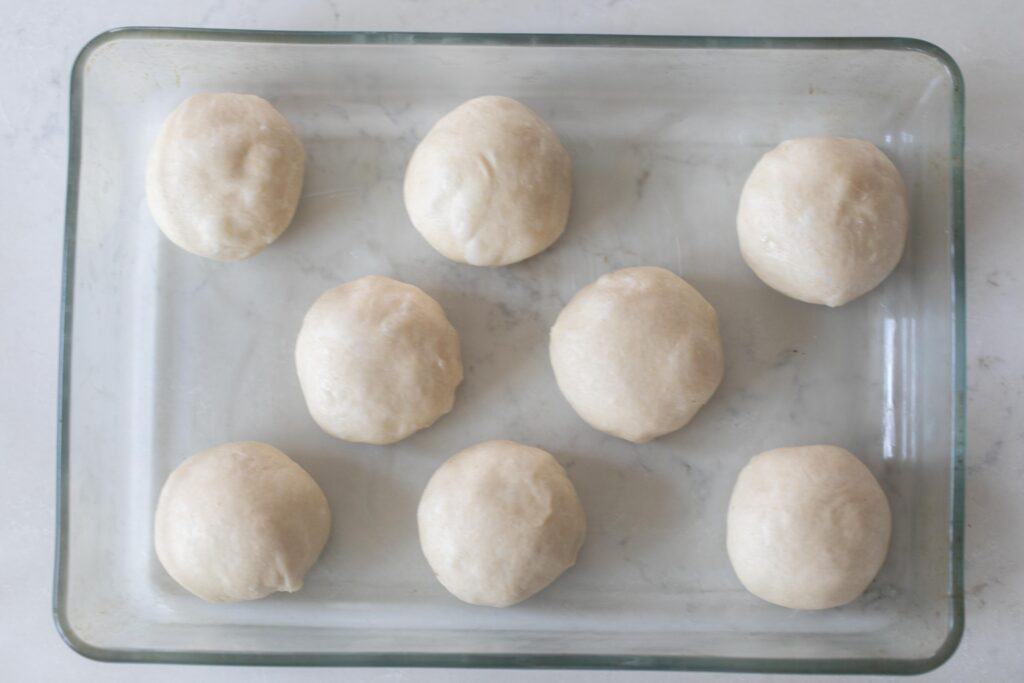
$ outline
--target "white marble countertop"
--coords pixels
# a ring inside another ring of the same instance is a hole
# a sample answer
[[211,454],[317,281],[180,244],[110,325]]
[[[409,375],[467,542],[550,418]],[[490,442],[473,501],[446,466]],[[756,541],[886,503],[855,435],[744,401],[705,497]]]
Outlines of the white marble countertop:
[[[1018,31],[1024,23],[1024,3],[987,0],[942,13],[926,0],[817,4],[783,0],[769,5],[752,0],[666,2],[581,0],[508,2],[308,0],[227,3],[222,0],[181,0],[157,9],[126,0],[97,0],[91,3],[0,1],[0,141],[0,203],[6,224],[0,262],[0,448],[3,459],[0,503],[0,680],[209,680],[424,680],[478,680],[481,672],[440,670],[250,669],[99,664],[73,653],[60,639],[50,617],[54,508],[54,452],[59,286],[66,164],[68,76],[77,50],[95,34],[122,24],[237,28],[755,35],[894,35],[924,38],[946,49],[959,62],[966,79],[967,104],[968,432],[967,535],[967,629],[961,646],[950,662],[925,677],[931,680],[1024,680],[1024,653],[1018,643],[1024,620],[1024,539],[1018,527],[1024,515],[1024,459],[1016,460],[1024,443],[1024,359],[1018,346],[1023,335],[1024,241],[1018,224],[1024,209],[1024,47]],[[681,673],[541,672],[491,672],[488,680],[663,680]]]

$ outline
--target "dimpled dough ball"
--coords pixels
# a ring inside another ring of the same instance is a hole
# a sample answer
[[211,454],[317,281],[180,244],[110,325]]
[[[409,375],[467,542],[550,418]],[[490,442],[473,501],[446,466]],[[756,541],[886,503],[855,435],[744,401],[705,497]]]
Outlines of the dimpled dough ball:
[[901,259],[908,230],[908,209],[905,185],[896,167],[875,145],[863,140],[839,138],[805,138],[785,141],[763,156],[749,176],[742,193],[737,220],[739,242],[743,259],[763,282],[785,295],[810,303],[840,306],[873,289],[889,275]]
[[733,567],[742,584],[755,595],[771,603],[794,609],[822,609],[843,605],[857,598],[875,577],[887,554],[891,529],[891,516],[886,496],[869,470],[852,454],[838,446],[822,445],[772,449],[754,457],[739,474],[729,505],[727,523],[727,551]]
[[290,224],[301,194],[305,159],[304,149],[286,119],[268,101],[253,95],[220,93],[196,95],[185,100],[168,116],[151,151],[147,168],[146,190],[150,210],[159,227],[172,242],[195,255],[225,261],[251,257],[276,239]]
[[154,537],[157,556],[168,573],[185,589],[212,603],[259,599],[277,591],[294,592],[302,588],[304,576],[317,559],[329,536],[331,518],[325,495],[309,474],[282,452],[267,444],[249,441],[224,444],[192,455],[170,474],[161,491],[155,517]]
[[489,441],[469,448],[453,456],[436,471],[425,488],[417,511],[421,549],[438,580],[456,597],[471,604],[499,607],[514,605],[546,587],[574,563],[585,536],[585,514],[567,473],[548,452],[509,441]]
[[559,389],[579,415],[594,428],[636,443],[642,443],[685,426],[714,393],[723,376],[723,354],[715,310],[693,287],[671,272],[654,266],[622,269],[605,275],[579,291],[559,315],[551,331],[550,356]]
[[451,260],[481,266],[499,266],[517,262],[543,251],[562,234],[568,217],[571,193],[571,161],[553,130],[529,108],[507,97],[487,96],[467,101],[439,120],[415,150],[407,168],[404,185],[405,204],[412,223],[432,247]]
[[390,444],[430,425],[452,409],[456,389],[463,377],[458,334],[448,320],[440,304],[416,287],[386,277],[368,276],[341,285],[325,292],[306,313],[296,344],[296,363],[300,384],[311,415],[325,432],[349,441],[376,444]]

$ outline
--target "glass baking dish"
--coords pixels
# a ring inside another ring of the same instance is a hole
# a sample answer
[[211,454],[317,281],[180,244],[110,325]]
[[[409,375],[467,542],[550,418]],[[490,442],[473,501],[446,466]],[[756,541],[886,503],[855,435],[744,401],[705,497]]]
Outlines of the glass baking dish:
[[[248,664],[607,668],[754,671],[913,673],[939,666],[955,650],[963,628],[964,333],[963,82],[956,64],[941,49],[919,40],[374,33],[298,33],[132,28],[103,33],[82,49],[73,69],[59,414],[57,544],[53,611],[61,634],[77,652],[101,660]],[[816,134],[863,137],[881,146],[901,169],[911,196],[912,226],[907,252],[896,272],[877,290],[835,311],[790,300],[762,285],[741,261],[733,225],[739,190],[757,157],[782,139]],[[633,445],[587,428],[559,395],[547,360],[547,332],[560,308],[577,289],[613,268],[645,264],[665,266],[691,281],[719,310],[726,354],[726,377],[717,394],[687,428],[646,445]],[[156,561],[150,535],[155,498],[166,475],[189,453],[238,439],[266,440],[293,456],[325,489],[333,510],[333,537],[300,592],[239,605],[207,605],[175,586]],[[574,158],[574,198],[568,231],[551,249],[518,265],[490,270],[454,264],[437,255],[412,229],[403,209],[401,183],[409,153],[439,115],[480,93],[522,99],[553,125]],[[305,410],[293,365],[293,343],[306,307],[327,287],[372,272],[416,283],[442,303],[461,335],[466,376],[453,412],[431,428],[389,448],[344,443],[320,432]],[[837,443],[859,454],[879,478],[891,501],[895,528],[888,561],[866,594],[843,609],[791,612],[747,595],[731,571],[724,547],[724,513],[734,477],[749,457],[771,446]],[[589,534],[576,567],[533,599],[506,611],[461,604],[436,583],[418,548],[414,515],[419,493],[436,465],[461,448],[494,437],[543,446],[565,463],[587,509]],[[184,97],[202,91],[252,92],[270,99],[295,125],[309,153],[304,195],[293,226],[271,248],[246,261],[222,264],[191,256],[161,237],[145,206],[143,172],[147,150],[164,116]]]

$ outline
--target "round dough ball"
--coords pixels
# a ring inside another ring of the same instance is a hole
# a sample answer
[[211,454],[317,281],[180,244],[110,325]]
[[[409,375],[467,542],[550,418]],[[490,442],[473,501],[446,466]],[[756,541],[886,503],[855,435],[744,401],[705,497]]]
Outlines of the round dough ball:
[[579,291],[560,313],[551,331],[550,356],[559,389],[579,415],[595,429],[640,444],[686,425],[715,392],[723,376],[723,353],[715,310],[692,286],[671,272],[657,267],[634,267],[611,272]]
[[386,277],[368,276],[329,289],[308,309],[296,345],[296,362],[299,380],[310,414],[324,431],[347,441],[377,444],[394,443],[431,424],[452,409],[456,390],[463,377],[458,334],[437,302],[418,288]]
[[849,302],[876,287],[891,273],[901,259],[907,235],[909,218],[905,185],[896,167],[876,146],[864,140],[837,138],[803,138],[783,142],[761,158],[745,184],[740,201],[737,222],[740,248],[743,258],[759,278],[775,290],[801,301],[835,307]]
[[321,489],[305,470],[276,448],[258,441],[228,443],[194,454],[173,471],[164,484],[156,510],[154,536],[157,556],[168,573],[184,588],[203,599],[216,603],[259,599],[277,591],[294,592],[302,588],[304,576],[318,558],[329,535],[331,521],[328,503]]
[[552,129],[529,108],[508,97],[486,96],[467,101],[439,120],[414,151],[405,174],[404,193],[406,208],[413,224],[434,249],[453,261],[481,266],[501,266],[524,260],[546,249],[562,234],[568,218],[571,194],[571,159]]
[[475,445],[451,457],[434,473],[424,491],[417,511],[421,548],[433,572],[445,588],[462,601],[478,605],[505,607],[521,602],[543,589],[574,564],[587,530],[584,512],[575,490],[563,467],[546,451],[509,441],[496,440]]
[[222,261],[242,259],[254,255],[276,239],[290,225],[300,197],[305,163],[304,148],[286,119],[267,101],[254,95],[219,93],[196,95],[185,100],[167,117],[150,153],[147,169],[146,190],[150,211],[161,230],[175,244],[193,254]]
[[776,449],[756,455],[739,474],[730,501],[727,520],[727,551],[735,572],[748,591],[768,602],[794,609],[823,609],[846,604],[860,595],[876,575],[886,557],[891,531],[891,516],[886,496],[872,474],[853,454],[837,446],[819,445]]

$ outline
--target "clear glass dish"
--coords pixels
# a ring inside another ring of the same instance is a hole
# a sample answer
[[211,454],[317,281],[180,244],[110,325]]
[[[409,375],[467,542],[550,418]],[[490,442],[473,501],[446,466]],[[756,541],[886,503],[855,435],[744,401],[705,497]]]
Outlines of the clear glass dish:
[[[58,629],[77,652],[102,660],[250,664],[615,668],[759,671],[912,673],[938,666],[954,652],[963,628],[964,301],[962,168],[963,83],[955,63],[937,47],[917,40],[247,32],[124,28],[100,35],[82,50],[72,73],[58,464],[59,503],[54,608]],[[836,311],[787,299],[762,285],[740,260],[733,227],[739,189],[757,157],[783,138],[831,133],[871,139],[895,159],[909,186],[913,216],[908,252],[895,273],[876,291]],[[727,376],[715,397],[686,429],[637,447],[589,429],[558,394],[547,359],[547,331],[564,302],[580,287],[614,268],[646,264],[666,266],[697,286],[720,312]],[[333,506],[333,536],[302,591],[242,605],[207,605],[176,586],[156,562],[150,534],[155,498],[166,475],[189,453],[236,438],[268,441],[290,454],[318,479]],[[416,142],[439,116],[467,98],[489,93],[519,97],[552,123],[573,156],[575,192],[569,228],[553,248],[519,265],[491,270],[452,264],[431,250],[409,225],[400,197],[404,166]],[[724,548],[724,512],[735,475],[748,458],[769,446],[837,442],[863,457],[892,500],[894,534],[888,562],[865,596],[841,609],[802,613],[775,607],[746,594],[732,573]],[[348,444],[322,434],[305,411],[293,365],[293,345],[302,315],[322,289],[371,272],[413,282],[441,301],[462,337],[466,377],[453,412],[435,426],[389,448]],[[415,505],[436,465],[461,448],[488,438],[509,438],[545,447],[567,465],[588,513],[589,535],[576,567],[538,596],[510,610],[459,604],[434,580],[415,539]],[[216,263],[185,254],[161,236],[144,205],[143,170],[147,150],[165,114],[184,97],[200,91],[253,92],[268,98],[294,123],[310,157],[303,199],[292,227],[263,254],[238,263]]]

